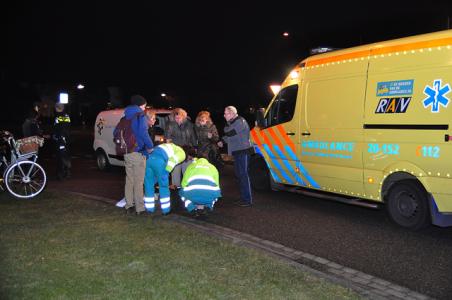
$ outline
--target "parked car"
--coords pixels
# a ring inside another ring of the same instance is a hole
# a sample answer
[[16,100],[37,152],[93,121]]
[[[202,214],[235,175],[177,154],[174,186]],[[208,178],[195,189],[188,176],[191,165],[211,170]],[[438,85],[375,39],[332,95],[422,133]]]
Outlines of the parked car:
[[[124,116],[124,108],[119,109],[107,110],[99,113],[96,118],[94,129],[94,139],[93,146],[96,156],[97,167],[101,170],[106,170],[110,168],[110,166],[124,166],[124,159],[122,155],[117,155],[115,145],[113,141],[113,132],[120,119]],[[153,110],[156,115],[156,121],[154,125],[154,144],[158,144],[164,142],[164,132],[165,126],[169,119],[170,118],[171,110],[165,109],[146,108],[146,111]]]

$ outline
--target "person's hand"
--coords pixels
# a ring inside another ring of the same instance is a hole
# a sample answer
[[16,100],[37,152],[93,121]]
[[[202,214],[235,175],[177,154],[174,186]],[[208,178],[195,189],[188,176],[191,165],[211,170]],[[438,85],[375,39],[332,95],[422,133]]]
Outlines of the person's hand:
[[216,144],[221,148],[223,147],[223,143],[224,142],[220,141]]
[[211,139],[213,135],[211,134],[213,133],[209,132],[207,134],[208,139]]

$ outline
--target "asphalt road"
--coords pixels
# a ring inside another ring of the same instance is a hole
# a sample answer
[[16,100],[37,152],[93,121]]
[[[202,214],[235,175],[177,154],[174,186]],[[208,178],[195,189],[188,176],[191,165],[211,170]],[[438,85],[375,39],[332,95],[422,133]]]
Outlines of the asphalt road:
[[[340,264],[387,280],[421,293],[440,299],[452,299],[452,228],[441,228],[432,226],[419,232],[412,232],[392,224],[386,216],[383,210],[373,210],[285,192],[254,193],[254,207],[246,208],[236,206],[232,203],[239,197],[237,184],[234,178],[231,166],[227,166],[221,176],[222,191],[224,196],[217,204],[215,211],[207,217],[209,222],[244,232],[331,260]],[[43,159],[42,163],[48,172],[49,178],[49,187],[64,190],[81,192],[119,200],[123,197],[124,176],[123,169],[116,168],[109,172],[102,172],[96,169],[94,158],[89,159],[89,151],[82,147],[73,151],[76,156],[73,160],[73,178],[62,182],[55,180],[53,163],[51,159]]]

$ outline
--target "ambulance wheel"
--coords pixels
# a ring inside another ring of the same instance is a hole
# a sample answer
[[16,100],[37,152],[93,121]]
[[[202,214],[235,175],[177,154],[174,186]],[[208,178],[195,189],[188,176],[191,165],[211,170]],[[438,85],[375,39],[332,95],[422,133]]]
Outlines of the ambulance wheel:
[[416,230],[422,229],[430,224],[430,214],[428,204],[427,193],[421,186],[414,181],[408,180],[404,180],[393,185],[393,186],[389,191],[387,198],[386,208],[392,221],[401,226],[409,229]]
[[260,191],[271,191],[271,183],[268,168],[264,160],[259,156],[252,156],[250,162],[249,169],[249,173],[251,185],[253,189]]
[[106,153],[102,150],[97,150],[96,153],[96,161],[98,169],[102,171],[107,171],[109,170],[111,166],[108,160]]

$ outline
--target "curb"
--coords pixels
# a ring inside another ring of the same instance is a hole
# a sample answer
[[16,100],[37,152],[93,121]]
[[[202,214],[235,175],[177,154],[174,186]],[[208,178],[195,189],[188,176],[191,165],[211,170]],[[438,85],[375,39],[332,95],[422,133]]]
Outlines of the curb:
[[[344,286],[353,290],[362,296],[368,299],[404,299],[429,300],[434,298],[415,292],[409,289],[371,275],[341,265],[323,258],[301,251],[267,240],[262,239],[255,236],[199,220],[177,215],[170,215],[171,219],[179,223],[181,223],[208,234],[228,240],[235,244],[259,250],[271,255],[284,259],[294,266],[337,284]],[[315,269],[307,265],[307,262],[312,265],[320,266],[321,270]]]
[[[393,300],[398,299],[433,300],[434,298],[424,295],[388,281],[336,263],[324,258],[316,256],[306,252],[301,251],[267,240],[262,239],[252,235],[196,219],[174,214],[170,214],[164,218],[191,227],[196,230],[207,234],[227,240],[238,245],[258,250],[277,258],[285,260],[288,263],[302,270],[323,278],[334,283],[351,289],[365,298],[378,300],[389,299]],[[78,192],[66,191],[71,194],[90,198],[108,204],[115,205],[115,200],[108,198]],[[56,189],[47,189],[51,191],[59,191]]]

